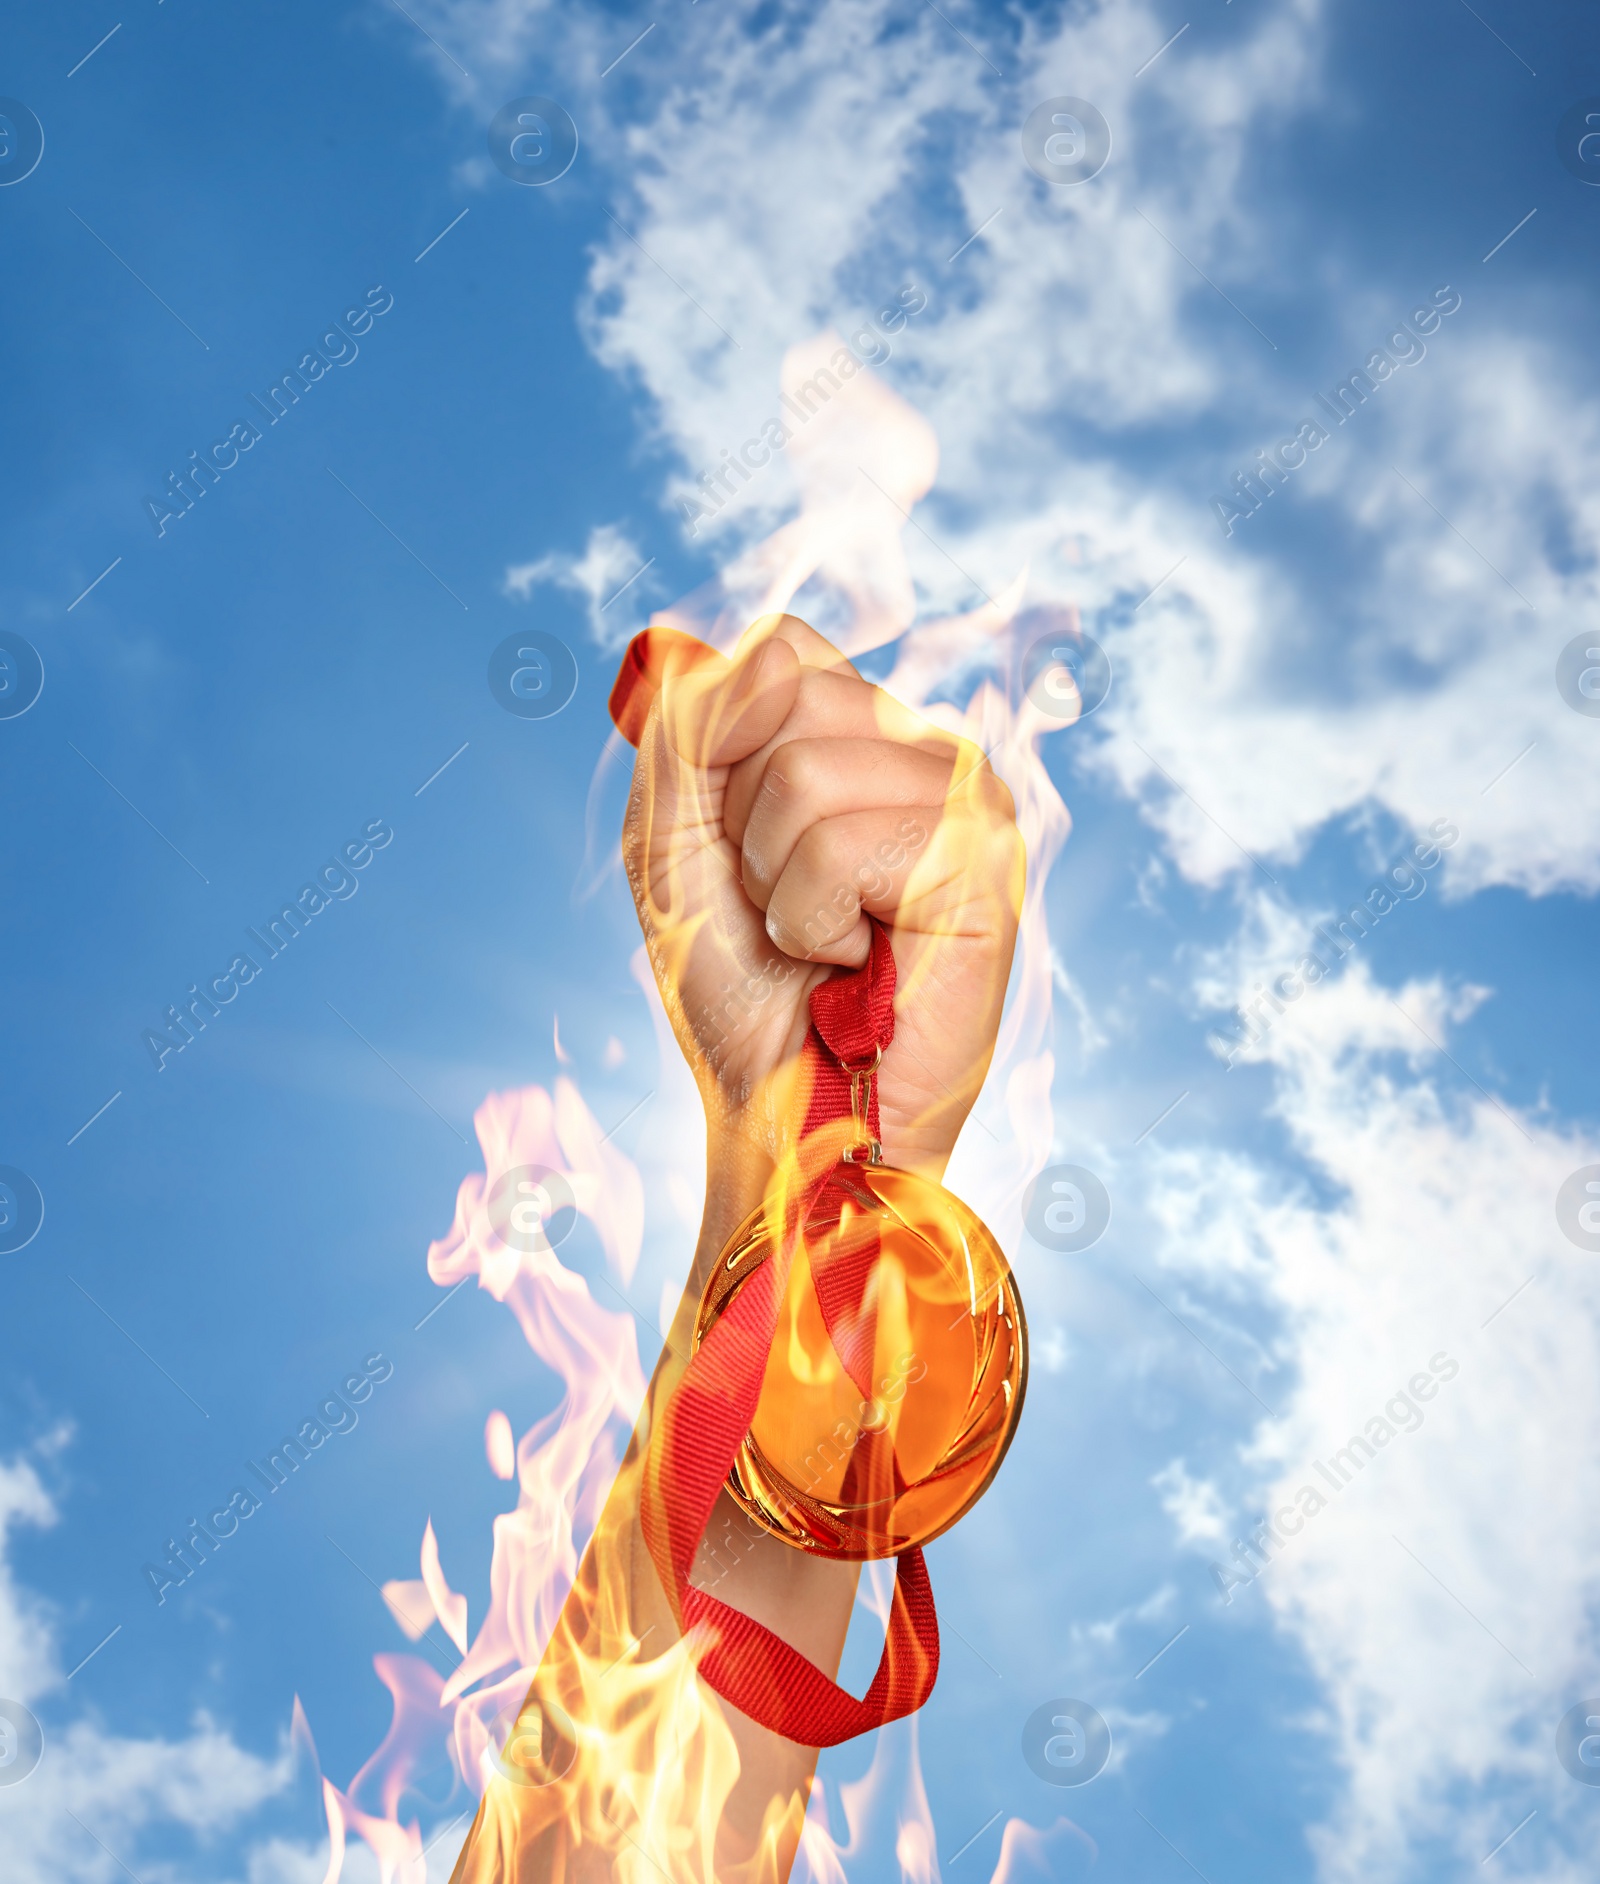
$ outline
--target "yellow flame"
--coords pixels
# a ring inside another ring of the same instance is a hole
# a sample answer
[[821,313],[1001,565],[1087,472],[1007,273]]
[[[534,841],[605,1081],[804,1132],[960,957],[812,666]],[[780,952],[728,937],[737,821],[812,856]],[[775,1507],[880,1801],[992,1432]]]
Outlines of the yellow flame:
[[[812,1884],[845,1884],[873,1814],[891,1811],[904,1884],[930,1884],[939,1876],[933,1823],[918,1764],[915,1720],[881,1732],[868,1775],[842,1788],[852,1836],[842,1845],[830,1835],[820,1788],[771,1800],[757,1823],[738,1827],[740,1860],[728,1862],[725,1817],[750,1734],[695,1676],[698,1642],[679,1638],[653,1568],[618,1515],[637,1508],[648,1418],[631,1319],[602,1307],[552,1248],[509,1249],[488,1223],[487,1192],[498,1174],[529,1163],[563,1172],[623,1288],[634,1274],[643,1236],[643,1189],[632,1161],[605,1140],[573,1080],[563,1072],[552,1095],[537,1087],[489,1096],[474,1119],[487,1171],[462,1182],[452,1232],[429,1249],[429,1275],[444,1288],[472,1276],[515,1316],[533,1353],[563,1381],[563,1403],[511,1445],[510,1424],[493,1414],[485,1442],[493,1471],[517,1476],[517,1507],[495,1519],[489,1610],[469,1640],[465,1598],[449,1589],[430,1521],[422,1539],[421,1578],[384,1585],[389,1610],[413,1641],[438,1622],[462,1656],[447,1681],[414,1656],[376,1658],[396,1701],[391,1733],[345,1794],[324,1780],[333,1884],[352,1833],[375,1852],[385,1884],[418,1884],[430,1874],[417,1826],[399,1824],[399,1798],[431,1741],[445,1738],[460,1782],[482,1805],[455,1874],[458,1884],[585,1884],[589,1878],[656,1884],[780,1884],[797,1856]],[[813,580],[829,597],[826,631],[847,656],[902,638],[885,696],[971,743],[1010,787],[1029,862],[1016,977],[989,1075],[1012,1129],[969,1190],[982,1215],[1010,1242],[1022,1189],[1050,1155],[1051,958],[1043,904],[1044,883],[1071,823],[1037,750],[1041,735],[1062,725],[986,680],[962,710],[929,699],[951,674],[991,654],[1004,665],[1028,582],[1023,568],[978,610],[912,627],[916,601],[903,536],[911,508],[933,485],[938,447],[928,423],[863,368],[847,375],[821,406],[808,393],[841,344],[828,334],[787,354],[781,378],[785,410],[803,408],[789,454],[803,498],[798,516],[736,559],[719,580],[656,618],[729,649],[755,616],[782,611]],[[651,945],[672,969],[686,962],[710,916],[690,914],[698,838],[692,820],[673,836]],[[1054,1835],[1009,1821],[994,1884],[1011,1884]],[[687,1347],[688,1302],[681,1303],[655,1390],[669,1389]],[[585,1532],[624,1561],[620,1574],[598,1578],[578,1554]],[[785,1160],[768,1200],[778,1222],[804,1175]],[[879,1346],[893,1357],[905,1316],[887,1285]],[[874,1566],[862,1598],[887,1616],[887,1566]],[[775,1116],[794,1115],[793,1087],[766,1097]],[[957,775],[951,805],[976,783]]]

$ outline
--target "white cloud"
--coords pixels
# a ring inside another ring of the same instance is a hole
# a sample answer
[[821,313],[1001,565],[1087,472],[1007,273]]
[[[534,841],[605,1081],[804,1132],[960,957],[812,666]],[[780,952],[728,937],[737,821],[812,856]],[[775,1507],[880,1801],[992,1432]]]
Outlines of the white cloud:
[[[1445,822],[1434,826],[1432,836],[1391,849],[1371,874],[1351,877],[1346,895],[1323,909],[1296,908],[1264,893],[1242,896],[1236,930],[1223,946],[1200,956],[1192,987],[1203,1010],[1232,1010],[1211,1039],[1212,1049],[1231,1066],[1271,1060],[1270,1036],[1288,1026],[1298,1044],[1338,1057],[1349,1049],[1349,1004],[1324,999],[1352,961],[1365,959],[1379,930],[1388,940],[1414,922],[1409,908],[1428,894],[1430,883],[1444,884],[1443,858],[1460,841],[1457,828]],[[1490,993],[1487,989],[1462,985],[1447,1003],[1449,1023],[1463,1022]],[[1413,1056],[1430,1049],[1420,1016],[1408,1038]]]
[[[595,253],[586,326],[597,355],[647,394],[660,436],[695,475],[772,416],[782,353],[831,323],[844,329],[912,277],[931,295],[929,310],[897,337],[898,381],[939,434],[942,475],[907,544],[921,592],[939,609],[970,596],[965,570],[993,592],[1029,565],[1031,597],[1118,608],[1126,624],[1106,630],[1119,670],[1097,763],[1141,804],[1186,874],[1209,883],[1252,870],[1245,853],[1292,858],[1327,821],[1377,803],[1411,827],[1447,814],[1463,826],[1451,884],[1600,888],[1600,786],[1588,724],[1564,706],[1551,681],[1556,650],[1595,604],[1600,521],[1600,417],[1578,361],[1484,313],[1476,253],[1452,273],[1465,305],[1302,469],[1268,510],[1320,507],[1325,542],[1350,546],[1342,587],[1280,555],[1263,517],[1223,537],[1208,502],[1220,480],[1213,445],[1174,448],[1153,468],[1141,442],[1147,428],[1250,424],[1256,444],[1294,433],[1318,386],[1284,389],[1270,345],[1244,325],[1304,291],[1284,270],[1284,232],[1251,184],[1275,133],[1322,104],[1317,0],[1231,23],[1225,43],[1188,37],[1135,77],[1168,28],[1149,5],[1102,6],[1019,27],[1002,87],[932,12],[889,26],[889,9],[838,0],[758,27],[740,9],[651,35],[652,93],[612,120],[612,93],[578,89],[574,109],[616,150],[623,222]],[[1022,165],[1017,127],[1032,102],[1063,89],[1093,98],[1113,125],[1114,159],[1091,186],[1052,190]],[[520,57],[542,8],[437,3],[425,17],[473,68]],[[1436,281],[1419,279],[1404,295],[1359,279],[1329,279],[1345,334],[1324,386],[1346,376]],[[730,546],[769,527],[794,497],[791,465],[778,463],[718,518]],[[597,72],[600,49],[573,27],[571,70]],[[1183,557],[1183,563],[1136,617],[1126,611]],[[986,230],[952,269],[945,259],[983,222]],[[1534,751],[1497,786],[1493,775],[1536,739]],[[1231,317],[1200,270],[1243,312]]]
[[[1553,1728],[1565,1706],[1600,1685],[1591,1621],[1600,1575],[1600,1271],[1559,1235],[1552,1203],[1563,1178],[1599,1153],[1543,1120],[1510,1114],[1487,1098],[1447,1099],[1436,1083],[1439,1059],[1405,1014],[1444,1044],[1462,999],[1436,982],[1410,985],[1393,1000],[1355,960],[1337,981],[1292,1007],[1260,1049],[1279,1074],[1278,1112],[1319,1184],[1340,1200],[1323,1206],[1238,1158],[1169,1153],[1155,1197],[1170,1268],[1239,1300],[1268,1305],[1279,1324],[1273,1355],[1294,1380],[1277,1417],[1261,1420],[1246,1451],[1241,1503],[1261,1516],[1288,1507],[1307,1485],[1328,1501],[1290,1541],[1270,1546],[1273,1562],[1246,1594],[1264,1598],[1327,1690],[1332,1756],[1348,1787],[1314,1844],[1329,1880],[1410,1878],[1420,1842],[1438,1837],[1474,1863],[1535,1804],[1551,1833],[1577,1851],[1581,1798],[1553,1757]],[[1341,1491],[1316,1471],[1441,1352],[1460,1368],[1423,1408],[1420,1428],[1397,1407],[1394,1432]],[[1182,1536],[1210,1537],[1222,1509],[1174,1467],[1162,1485]],[[1535,1860],[1537,1834],[1518,1858],[1548,1884],[1578,1875],[1553,1853]]]
[[1152,1485],[1161,1495],[1162,1507],[1173,1520],[1180,1543],[1221,1543],[1228,1537],[1229,1513],[1216,1485],[1208,1479],[1195,1479],[1189,1474],[1184,1460],[1179,1457],[1152,1478]]
[[[312,1845],[275,1836],[251,1846],[246,1858],[245,1884],[325,1884],[329,1859],[326,1841]],[[381,1884],[381,1866],[372,1849],[360,1840],[347,1844],[338,1884]],[[444,1838],[428,1857],[429,1875],[436,1879],[447,1877],[460,1843],[460,1834],[456,1840]],[[421,1868],[413,1864],[404,1866],[393,1884],[425,1884]]]
[[1059,1324],[1050,1324],[1033,1343],[1031,1351],[1031,1362],[1050,1374],[1058,1374],[1065,1371],[1072,1357],[1072,1350],[1064,1328]]
[[[237,1825],[288,1785],[292,1769],[286,1740],[270,1761],[250,1752],[201,1711],[185,1737],[175,1738],[126,1736],[108,1729],[92,1711],[69,1709],[53,1611],[46,1602],[17,1584],[10,1563],[11,1537],[17,1525],[53,1525],[59,1514],[32,1458],[17,1456],[0,1463],[0,1691],[33,1710],[44,1722],[45,1750],[37,1768],[23,1780],[0,1789],[0,1841],[7,1884],[108,1884],[127,1875],[121,1866],[138,1866],[147,1882],[219,1876],[215,1856],[199,1859],[194,1867],[140,1860],[141,1842],[147,1832],[184,1828],[202,1841]],[[288,1884],[294,1872],[261,1870],[258,1884]],[[59,1449],[59,1434],[44,1449],[47,1454]]]
[[[1382,406],[1359,412],[1272,504],[1325,504],[1331,529],[1352,531],[1369,570],[1335,618],[1313,589],[1247,560],[1246,523],[1231,543],[1196,524],[1166,539],[1190,559],[1117,644],[1125,687],[1103,716],[1112,734],[1101,761],[1129,792],[1156,794],[1154,815],[1189,874],[1211,880],[1249,867],[1238,850],[1291,856],[1320,824],[1375,801],[1414,830],[1443,815],[1460,823],[1464,839],[1446,874],[1457,893],[1501,882],[1531,891],[1600,887],[1600,787],[1590,723],[1569,710],[1554,689],[1555,654],[1600,599],[1591,562],[1600,537],[1600,415],[1575,371],[1523,336],[1468,331],[1437,335],[1432,354]],[[1579,549],[1561,570],[1543,548],[1552,514]],[[1205,807],[1201,810],[1157,775],[1156,763]],[[1559,433],[1564,449],[1553,461],[1546,441]],[[1471,322],[1470,299],[1454,319]]]
[[[503,591],[526,601],[539,583],[552,583],[585,597],[589,630],[598,647],[608,652],[621,648],[635,630],[645,571],[649,560],[617,525],[602,524],[591,530],[582,558],[554,552],[527,563],[506,568]],[[630,598],[626,607],[619,605],[624,592]]]
[[48,1609],[38,1598],[17,1584],[10,1566],[12,1533],[20,1526],[51,1527],[57,1520],[57,1511],[32,1462],[23,1456],[0,1462],[0,1669],[8,1696],[42,1695],[59,1684],[62,1675],[56,1662]]

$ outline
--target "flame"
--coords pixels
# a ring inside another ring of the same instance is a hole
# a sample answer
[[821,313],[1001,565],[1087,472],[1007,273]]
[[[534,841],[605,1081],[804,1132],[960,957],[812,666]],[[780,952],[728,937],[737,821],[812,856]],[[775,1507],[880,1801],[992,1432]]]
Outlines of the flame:
[[[503,1411],[488,1414],[483,1441],[491,1472],[517,1484],[517,1505],[494,1520],[489,1608],[472,1636],[465,1597],[450,1589],[430,1519],[421,1538],[420,1577],[386,1582],[382,1595],[404,1635],[441,1653],[436,1624],[461,1658],[447,1676],[417,1655],[377,1654],[373,1664],[394,1702],[389,1734],[344,1792],[322,1780],[331,1849],[325,1884],[337,1884],[352,1834],[376,1854],[383,1884],[423,1884],[431,1864],[415,1820],[401,1824],[400,1805],[424,1761],[447,1748],[458,1790],[442,1811],[480,1812],[457,1884],[510,1884],[513,1878],[727,1884],[716,1850],[720,1820],[741,1768],[728,1717],[695,1677],[696,1643],[674,1637],[667,1610],[636,1638],[615,1594],[580,1577],[583,1544],[603,1525],[614,1481],[636,1500],[639,1465],[624,1452],[646,1396],[631,1317],[604,1307],[543,1237],[530,1249],[508,1247],[489,1220],[488,1196],[498,1175],[529,1164],[561,1173],[623,1290],[634,1277],[643,1241],[645,1192],[636,1166],[607,1139],[566,1071],[553,1084],[489,1095],[474,1117],[485,1170],[462,1180],[451,1231],[428,1248],[429,1277],[443,1289],[472,1277],[514,1316],[532,1353],[563,1385],[561,1404],[516,1439]],[[808,617],[849,656],[899,640],[886,693],[980,748],[1012,792],[1028,858],[1015,979],[986,1088],[1006,1110],[1008,1140],[954,1166],[960,1188],[1008,1246],[1016,1246],[1021,1192],[1051,1153],[1052,984],[1043,890],[1071,823],[1038,752],[1042,734],[1062,727],[1009,687],[1028,627],[1026,567],[975,610],[919,624],[904,534],[912,508],[934,485],[938,443],[925,420],[864,368],[843,373],[838,336],[828,333],[788,352],[780,381],[800,513],[733,561],[717,580],[654,619],[729,649],[754,617],[785,611],[805,587]],[[839,1788],[849,1834],[833,1838],[823,1786],[813,1779],[803,1815],[774,1801],[740,1878],[779,1884],[788,1871],[811,1884],[851,1884],[888,1825],[902,1884],[938,1884],[939,1861],[913,1718],[880,1731],[867,1774]],[[1092,1842],[1066,1819],[1043,1831],[1009,1819],[991,1884],[1023,1884]],[[623,761],[620,741],[609,740],[589,796],[589,887],[618,860],[614,831],[597,844],[599,785]],[[886,1617],[890,1566],[870,1566],[859,1599]],[[662,1054],[675,1052],[640,950],[632,969],[650,994]],[[562,1676],[531,1693],[545,1651],[560,1630]],[[694,1214],[690,1179],[666,1174],[672,1217]],[[987,670],[962,709],[933,697],[968,673]],[[1051,626],[1077,621],[1068,604],[1052,605]],[[660,1598],[647,1560],[633,1578]],[[316,1757],[297,1700],[296,1735]],[[624,1059],[613,1039],[605,1065]],[[561,1066],[572,1062],[554,1031]]]
[[840,337],[831,331],[787,351],[781,368],[781,421],[792,434],[786,453],[800,487],[801,514],[736,559],[718,579],[653,619],[727,649],[761,615],[784,612],[804,584],[816,576],[831,605],[815,624],[849,656],[891,641],[912,624],[916,596],[901,534],[914,504],[932,487],[938,464],[937,440],[929,423],[867,370],[856,367]]
[[[790,1884],[859,1884],[885,1876],[885,1860],[891,1848],[900,1871],[900,1884],[941,1884],[934,1826],[920,1765],[917,1722],[914,1717],[881,1730],[867,1773],[838,1787],[848,1835],[835,1839],[823,1783],[814,1778],[807,1818]],[[1043,1830],[1012,1816],[999,1831],[999,1853],[988,1884],[1061,1884],[1087,1870],[1099,1856],[1096,1842],[1070,1819],[1059,1818]],[[972,1879],[981,1879],[979,1852],[957,1851],[972,1868]],[[992,1820],[985,1840],[995,1837]]]
[[452,1592],[445,1578],[439,1559],[437,1543],[430,1518],[426,1524],[421,1553],[422,1580],[436,1616],[459,1651],[465,1656],[467,1649],[467,1602],[465,1596]]
[[515,1476],[516,1470],[515,1440],[508,1417],[498,1409],[488,1415],[485,1427],[485,1451],[491,1469],[497,1478],[508,1480]]
[[1040,1884],[1061,1884],[1075,1872],[1068,1866],[1073,1858],[1081,1859],[1083,1871],[1099,1857],[1097,1843],[1071,1820],[1062,1817],[1042,1831],[1017,1818],[1008,1819],[1004,1830],[999,1861],[990,1884],[1028,1884],[1028,1880],[1038,1880]]
[[[466,1598],[449,1588],[430,1519],[421,1538],[420,1578],[384,1584],[385,1602],[407,1636],[417,1642],[438,1622],[462,1658],[447,1679],[419,1656],[379,1654],[373,1665],[392,1696],[389,1734],[344,1793],[323,1779],[330,1840],[329,1884],[340,1878],[348,1837],[359,1836],[377,1855],[383,1884],[419,1884],[429,1875],[418,1826],[399,1824],[399,1802],[425,1759],[447,1750],[457,1778],[473,1796],[483,1791],[572,1584],[584,1535],[592,1528],[644,1393],[632,1320],[596,1304],[582,1278],[564,1266],[546,1241],[528,1250],[507,1247],[491,1224],[485,1199],[496,1175],[523,1165],[542,1165],[565,1176],[579,1210],[592,1220],[610,1265],[620,1277],[632,1276],[642,1239],[642,1186],[633,1163],[608,1145],[575,1086],[563,1077],[553,1097],[540,1087],[489,1095],[473,1120],[486,1167],[460,1186],[453,1228],[428,1250],[429,1275],[448,1288],[471,1276],[515,1315],[531,1350],[566,1386],[563,1401],[513,1446],[505,1414],[492,1415],[485,1435],[493,1466],[518,1482],[517,1508],[495,1519],[489,1610],[470,1640]],[[307,1728],[302,1743],[316,1756]]]

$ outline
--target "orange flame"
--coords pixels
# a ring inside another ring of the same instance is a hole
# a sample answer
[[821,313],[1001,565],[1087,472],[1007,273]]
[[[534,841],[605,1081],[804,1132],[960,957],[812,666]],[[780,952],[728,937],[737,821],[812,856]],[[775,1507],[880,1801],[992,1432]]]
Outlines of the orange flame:
[[[489,1220],[488,1193],[499,1174],[530,1164],[562,1173],[623,1288],[633,1279],[643,1239],[644,1190],[633,1162],[604,1139],[576,1084],[563,1072],[551,1094],[537,1086],[488,1096],[474,1118],[486,1172],[463,1179],[451,1232],[428,1248],[429,1277],[443,1288],[472,1276],[515,1316],[531,1351],[564,1385],[562,1404],[516,1440],[503,1412],[488,1415],[484,1445],[492,1472],[518,1484],[517,1506],[494,1520],[489,1609],[472,1637],[465,1598],[450,1589],[430,1520],[421,1539],[420,1578],[387,1582],[382,1594],[413,1642],[438,1622],[462,1657],[447,1680],[417,1656],[378,1654],[373,1664],[394,1699],[390,1732],[344,1793],[323,1780],[331,1848],[326,1884],[336,1884],[352,1832],[375,1852],[384,1884],[417,1884],[429,1874],[417,1824],[400,1825],[399,1802],[428,1751],[443,1743],[468,1794],[488,1801],[463,1879],[535,1876],[516,1862],[530,1823],[562,1820],[556,1856],[536,1874],[571,1882],[590,1873],[712,1884],[719,1817],[740,1768],[726,1722],[697,1682],[691,1641],[643,1657],[631,1636],[614,1643],[617,1658],[575,1654],[567,1713],[528,1694],[541,1658],[575,1586],[582,1542],[597,1523],[646,1393],[631,1318],[603,1308],[543,1238],[530,1250],[508,1247]],[[953,675],[977,665],[1012,669],[1026,568],[975,611],[912,626],[916,599],[903,534],[912,508],[934,483],[938,444],[925,420],[863,368],[839,375],[819,404],[814,391],[842,344],[826,334],[785,356],[781,390],[794,430],[787,455],[801,490],[800,514],[735,560],[718,580],[655,618],[727,649],[755,616],[784,611],[807,583],[821,594],[817,625],[849,656],[901,639],[886,692],[982,749],[1012,791],[1029,860],[1015,984],[986,1088],[1002,1102],[1012,1131],[1004,1146],[958,1167],[961,1187],[1007,1245],[1016,1245],[1022,1189],[1048,1159],[1051,1139],[1051,965],[1043,888],[1071,821],[1038,753],[1041,736],[1063,724],[987,679],[962,710],[929,700]],[[868,1774],[840,1788],[850,1829],[844,1844],[832,1838],[820,1783],[798,1832],[796,1875],[818,1884],[846,1884],[874,1820],[892,1813],[902,1884],[937,1884],[939,1859],[912,1719],[880,1732]],[[1045,1831],[1009,1819],[992,1884],[1026,1884],[1087,1837],[1064,1819]],[[756,1873],[779,1879],[791,1840],[769,1819]],[[532,1790],[518,1779],[560,1767],[556,1783]],[[672,1199],[680,1215],[690,1199],[681,1177]],[[297,1701],[296,1735],[315,1753]],[[864,1599],[885,1611],[887,1582]],[[611,741],[601,771],[619,757]]]

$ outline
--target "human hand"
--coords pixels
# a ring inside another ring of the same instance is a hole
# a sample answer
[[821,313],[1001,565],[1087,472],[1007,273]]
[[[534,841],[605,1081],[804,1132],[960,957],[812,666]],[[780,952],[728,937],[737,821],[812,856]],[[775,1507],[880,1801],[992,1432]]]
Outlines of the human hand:
[[833,966],[859,967],[870,948],[870,916],[889,930],[897,970],[896,1032],[877,1075],[883,1141],[889,1161],[938,1177],[980,1088],[994,1048],[1021,906],[1025,861],[1010,794],[972,743],[931,725],[870,683],[800,618],[783,614],[754,623],[729,660],[689,637],[655,631],[633,644],[613,697],[613,713],[640,750],[623,833],[623,856],[651,961],[667,1012],[705,1100],[714,1147],[731,1134],[775,1163],[792,1143],[804,1111],[792,1083],[808,1024],[808,996]]

